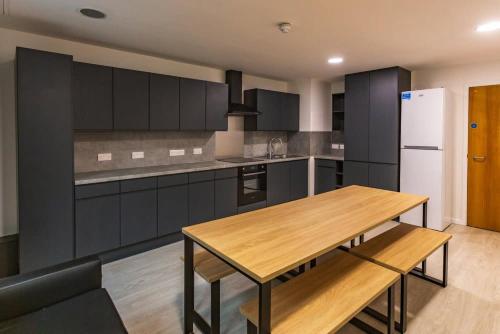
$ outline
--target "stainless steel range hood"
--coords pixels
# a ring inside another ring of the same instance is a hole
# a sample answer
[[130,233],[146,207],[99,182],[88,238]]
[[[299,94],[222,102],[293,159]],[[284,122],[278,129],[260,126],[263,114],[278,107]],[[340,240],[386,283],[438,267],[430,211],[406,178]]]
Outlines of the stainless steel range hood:
[[228,111],[227,116],[256,116],[262,114],[254,108],[246,105],[242,103],[242,71],[228,70],[226,73],[226,82],[229,87],[229,100]]

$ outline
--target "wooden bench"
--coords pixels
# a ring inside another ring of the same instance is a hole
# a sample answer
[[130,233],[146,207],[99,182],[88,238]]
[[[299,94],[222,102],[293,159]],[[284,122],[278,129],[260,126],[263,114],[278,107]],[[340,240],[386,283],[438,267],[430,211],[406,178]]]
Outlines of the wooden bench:
[[[447,285],[448,242],[452,237],[450,234],[407,224],[403,223],[351,249],[350,253],[385,267],[394,271],[401,275],[401,289],[400,322],[396,324],[396,328],[401,332],[405,332],[407,324],[407,296],[408,274],[412,274],[443,287]],[[439,280],[429,276],[424,272],[416,270],[418,265],[425,260],[441,246],[444,246],[443,265],[443,279]],[[384,321],[386,317],[375,310],[369,309],[365,311],[379,320]]]
[[[318,333],[333,333],[350,321],[357,325],[371,326],[353,318],[380,295],[389,289],[388,310],[389,318],[394,318],[394,284],[399,280],[399,275],[395,272],[346,253],[340,253],[301,275],[273,288],[271,294],[271,333]],[[240,311],[247,319],[247,333],[256,333],[258,326],[258,300],[254,299],[241,306]],[[388,321],[388,333],[393,333],[394,324]]]
[[201,277],[211,285],[211,321],[210,326],[195,310],[194,317],[194,321],[200,330],[205,334],[216,334],[220,333],[220,280],[236,272],[232,267],[228,265],[218,258],[205,250],[201,250],[194,253],[193,263],[194,271]]

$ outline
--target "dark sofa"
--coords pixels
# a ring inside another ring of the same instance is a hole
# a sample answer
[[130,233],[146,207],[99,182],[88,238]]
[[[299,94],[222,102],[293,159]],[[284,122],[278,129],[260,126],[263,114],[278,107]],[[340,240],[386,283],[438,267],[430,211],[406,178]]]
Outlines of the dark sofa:
[[127,333],[122,321],[107,291],[101,287],[102,274],[100,260],[94,257],[82,259],[40,270],[7,278],[0,280],[0,333],[39,333],[43,334],[62,333],[66,334],[95,333],[117,334]]

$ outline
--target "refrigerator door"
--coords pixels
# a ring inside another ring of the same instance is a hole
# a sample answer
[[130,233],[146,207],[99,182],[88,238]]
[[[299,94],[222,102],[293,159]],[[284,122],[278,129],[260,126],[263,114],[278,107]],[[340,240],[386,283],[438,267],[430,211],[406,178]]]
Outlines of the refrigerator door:
[[[444,175],[444,155],[443,151],[437,150],[425,150],[403,149],[401,152],[401,165],[400,188],[401,192],[421,195],[425,195],[429,197],[427,226],[432,229],[441,231],[445,229],[447,225],[444,221],[443,185]],[[401,222],[409,223],[413,225],[422,226],[423,212],[422,206],[418,206],[401,216]]]
[[401,122],[401,148],[409,147],[427,149],[443,149],[444,123],[444,89],[440,88],[438,89],[431,89],[407,92],[403,92],[401,96],[402,101]]

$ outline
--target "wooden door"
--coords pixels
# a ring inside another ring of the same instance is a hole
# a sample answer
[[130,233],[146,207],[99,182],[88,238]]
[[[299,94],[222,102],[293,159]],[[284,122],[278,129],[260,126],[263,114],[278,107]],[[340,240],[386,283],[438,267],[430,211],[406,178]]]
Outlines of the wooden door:
[[500,232],[500,84],[495,86],[473,87],[469,90],[468,161],[468,225]]

